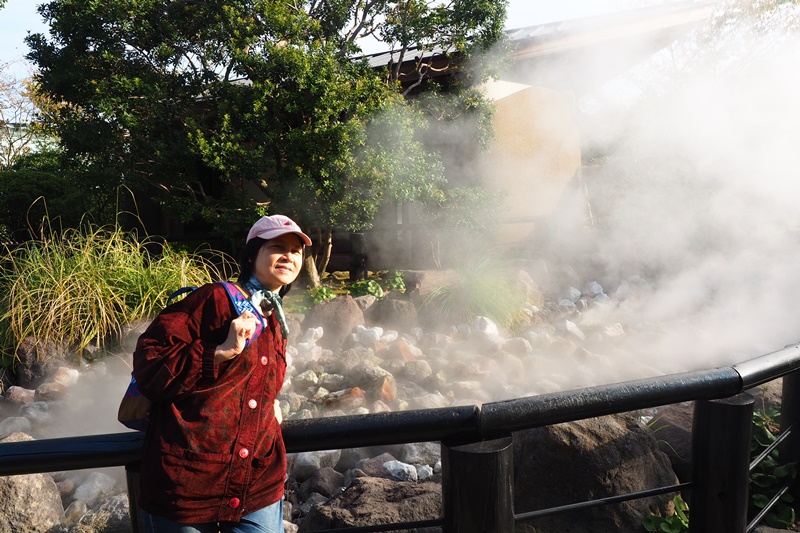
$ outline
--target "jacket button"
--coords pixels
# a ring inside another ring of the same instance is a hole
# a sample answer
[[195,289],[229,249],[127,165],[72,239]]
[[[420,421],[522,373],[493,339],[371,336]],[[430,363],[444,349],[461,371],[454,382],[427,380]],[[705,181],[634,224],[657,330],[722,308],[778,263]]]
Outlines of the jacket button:
[[251,409],[255,409],[257,406],[258,405],[256,400],[255,399],[251,399],[250,401],[249,399],[248,405]]
[[232,498],[231,498],[229,502],[229,506],[232,508],[238,508],[240,504],[240,502],[239,498],[234,497]]
[[244,459],[245,458],[249,455],[249,450],[245,448],[241,448],[239,452],[239,456]]
[[262,356],[261,359],[261,363],[262,365],[266,365],[268,364],[268,360],[267,356]]

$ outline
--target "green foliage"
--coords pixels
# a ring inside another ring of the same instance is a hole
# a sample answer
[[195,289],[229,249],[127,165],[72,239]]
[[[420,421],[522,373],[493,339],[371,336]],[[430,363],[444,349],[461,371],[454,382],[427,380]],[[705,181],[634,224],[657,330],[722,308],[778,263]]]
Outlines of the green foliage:
[[76,226],[84,213],[86,196],[65,173],[59,171],[57,152],[35,153],[19,157],[11,168],[0,172],[0,232],[3,242],[28,239],[32,231],[36,231],[44,218],[58,219],[64,226]]
[[675,511],[673,515],[665,517],[654,515],[649,515],[644,518],[642,523],[646,531],[651,532],[676,533],[689,533],[689,515],[688,504],[678,495],[673,498],[674,509]]
[[311,288],[306,291],[307,295],[313,305],[316,305],[325,301],[330,300],[336,298],[336,293],[330,287],[324,286],[317,287]]
[[379,299],[384,297],[384,291],[377,281],[369,279],[365,279],[356,282],[349,286],[349,291],[351,296],[355,297],[367,295],[372,295]]
[[[778,450],[774,450],[767,456],[750,472],[750,499],[751,506],[750,513],[754,515],[764,508],[769,501],[787,481],[796,477],[796,468],[794,464],[780,464]],[[766,409],[754,412],[751,445],[751,455],[755,458],[776,440],[780,427],[780,411],[772,406]],[[770,527],[780,529],[790,529],[794,524],[796,519],[792,495],[786,492],[764,517],[763,522]]]
[[[106,191],[124,184],[137,191],[145,190],[181,221],[203,220],[224,236],[241,230],[263,211],[290,213],[305,227],[361,229],[369,228],[378,207],[387,197],[438,201],[444,182],[439,154],[419,142],[416,119],[428,116],[401,98],[405,82],[399,72],[384,73],[353,57],[359,53],[357,41],[366,34],[376,35],[397,51],[417,47],[416,56],[422,58],[424,50],[447,50],[455,66],[504,38],[505,1],[459,0],[447,6],[409,0],[365,3],[355,1],[290,3],[271,0],[210,0],[203,2],[154,2],[51,0],[38,8],[50,24],[50,35],[34,34],[27,39],[42,91],[61,104],[50,117],[65,153],[65,160],[84,172],[82,179]],[[382,118],[406,107],[415,118],[387,135]],[[425,88],[434,71],[422,61],[413,76]],[[465,94],[458,109],[480,109],[475,94]]]
[[[135,234],[125,232],[118,227],[98,227],[85,224],[79,229],[69,229],[60,233],[50,230],[40,240],[30,241],[16,248],[6,250],[2,257],[4,268],[0,277],[0,349],[7,360],[12,359],[20,342],[28,336],[34,336],[38,342],[47,342],[81,351],[90,343],[103,344],[118,337],[123,325],[152,316],[163,308],[169,295],[176,289],[188,285],[199,285],[222,277],[210,260],[200,255],[175,251],[167,245],[151,239],[139,240]],[[228,258],[221,256],[215,258],[223,266]]]
[[526,317],[524,310],[524,297],[517,287],[515,270],[492,258],[482,257],[468,260],[454,269],[458,277],[457,281],[435,288],[423,301],[420,311],[424,316],[447,323],[467,322],[478,316],[485,316],[513,331],[523,325]]
[[[777,492],[787,481],[796,477],[796,468],[794,464],[781,464],[778,460],[778,451],[774,450],[767,456],[751,471],[749,488],[750,500],[749,516],[753,517],[762,510]],[[751,456],[754,460],[759,455],[776,440],[780,429],[780,411],[772,406],[763,410],[754,412],[751,439]],[[643,525],[648,532],[661,531],[671,533],[688,532],[688,505],[676,495],[675,501],[675,515],[668,517],[649,515],[644,518]],[[763,518],[763,523],[772,528],[783,529],[793,529],[797,515],[792,505],[794,497],[786,492]]]
[[385,280],[385,286],[388,291],[394,291],[405,292],[406,288],[405,285],[402,271],[396,270],[392,270],[387,273]]

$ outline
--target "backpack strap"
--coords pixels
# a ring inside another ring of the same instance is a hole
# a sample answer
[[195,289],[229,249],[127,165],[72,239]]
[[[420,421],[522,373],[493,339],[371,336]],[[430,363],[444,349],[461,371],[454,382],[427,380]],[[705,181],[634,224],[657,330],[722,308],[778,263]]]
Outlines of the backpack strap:
[[171,304],[173,299],[183,294],[187,293],[192,292],[198,288],[195,286],[185,286],[175,291],[169,296],[166,304],[167,306]]
[[260,310],[256,308],[250,300],[235,283],[224,282],[218,282],[223,285],[237,313],[240,315],[246,310],[252,312],[258,319],[255,330],[252,336],[246,341],[245,348],[251,345],[262,332],[266,326],[266,320]]

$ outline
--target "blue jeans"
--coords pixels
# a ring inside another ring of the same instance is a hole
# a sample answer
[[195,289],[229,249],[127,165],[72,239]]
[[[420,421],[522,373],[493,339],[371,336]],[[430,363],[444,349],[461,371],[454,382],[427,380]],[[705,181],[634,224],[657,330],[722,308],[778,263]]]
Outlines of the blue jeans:
[[283,502],[280,500],[274,504],[244,516],[240,522],[224,522],[216,523],[184,524],[172,521],[150,514],[145,511],[140,511],[142,530],[146,533],[284,533],[283,522]]

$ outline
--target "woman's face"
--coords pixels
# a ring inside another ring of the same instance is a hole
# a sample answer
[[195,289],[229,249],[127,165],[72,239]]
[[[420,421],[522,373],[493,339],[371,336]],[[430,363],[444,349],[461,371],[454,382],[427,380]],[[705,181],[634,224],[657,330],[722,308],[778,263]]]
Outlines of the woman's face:
[[267,240],[257,253],[253,267],[253,273],[262,286],[274,292],[283,286],[292,283],[299,274],[303,256],[303,245],[299,235],[288,233],[278,237]]

